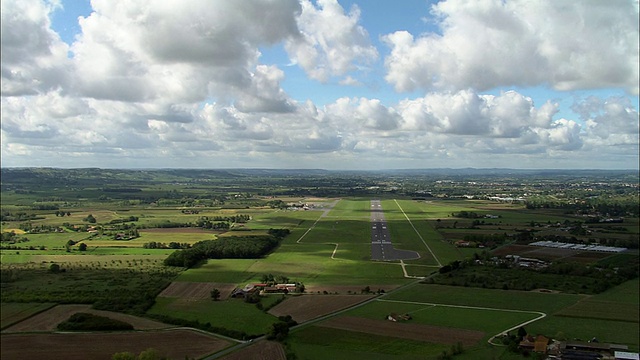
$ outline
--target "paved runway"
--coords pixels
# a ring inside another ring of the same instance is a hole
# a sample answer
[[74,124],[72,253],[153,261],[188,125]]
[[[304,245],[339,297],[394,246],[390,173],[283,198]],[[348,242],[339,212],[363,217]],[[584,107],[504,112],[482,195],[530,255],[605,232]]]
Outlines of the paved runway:
[[385,261],[418,259],[421,256],[415,251],[395,249],[392,244],[389,232],[382,208],[380,200],[371,200],[371,227],[372,225],[371,240],[372,244],[371,251],[371,256],[372,260],[380,260]]

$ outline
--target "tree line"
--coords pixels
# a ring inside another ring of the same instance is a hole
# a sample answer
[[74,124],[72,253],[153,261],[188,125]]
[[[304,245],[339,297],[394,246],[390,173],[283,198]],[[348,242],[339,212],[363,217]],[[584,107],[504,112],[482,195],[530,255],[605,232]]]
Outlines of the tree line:
[[206,240],[195,243],[191,248],[179,250],[169,255],[164,261],[164,265],[190,268],[203,260],[210,259],[233,258],[258,258],[272,251],[279,243],[281,239],[289,233],[289,229],[271,229],[268,236],[243,236],[225,237],[214,240]]

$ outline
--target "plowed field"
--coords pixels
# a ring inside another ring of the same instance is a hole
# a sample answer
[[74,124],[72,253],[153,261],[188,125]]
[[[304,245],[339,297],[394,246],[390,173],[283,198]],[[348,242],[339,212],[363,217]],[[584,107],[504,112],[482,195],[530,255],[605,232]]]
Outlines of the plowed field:
[[52,360],[110,360],[115,352],[129,352],[137,354],[149,348],[153,348],[171,359],[200,358],[204,356],[221,350],[232,344],[228,341],[192,330],[182,329],[172,329],[174,330],[159,331],[91,334],[86,333],[42,334],[3,334],[0,338],[1,359],[6,360],[39,360],[43,359]]
[[394,322],[386,320],[378,320],[347,316],[343,316],[330,319],[319,324],[318,326],[359,332],[377,335],[386,336],[443,344],[455,344],[460,341],[464,346],[471,346],[477,344],[485,335],[485,333],[477,331],[419,324],[403,323]]
[[290,298],[279,304],[270,310],[269,313],[276,316],[291,315],[294,320],[301,323],[344,309],[372,298],[374,295],[302,295]]
[[38,331],[47,332],[56,330],[58,324],[66,320],[72,315],[78,312],[90,313],[126,322],[134,326],[134,329],[139,330],[161,329],[175,326],[143,318],[125,314],[91,309],[91,305],[59,305],[11,326],[3,331],[3,333],[12,332],[27,332]]
[[369,286],[370,290],[375,292],[379,289],[386,291],[389,291],[400,286],[398,285],[369,285],[366,284],[364,285],[307,285],[305,288],[305,292],[309,294],[313,294],[322,293],[325,291],[331,294],[337,293],[342,295],[343,294],[360,294],[362,290],[365,286]]
[[173,282],[158,295],[161,297],[175,297],[187,300],[194,300],[209,299],[211,290],[217,288],[220,292],[220,299],[224,299],[228,298],[233,290],[236,286],[234,284],[224,283],[196,282]]
[[286,354],[281,344],[273,341],[260,341],[237,352],[231,354],[222,358],[224,360],[286,360]]

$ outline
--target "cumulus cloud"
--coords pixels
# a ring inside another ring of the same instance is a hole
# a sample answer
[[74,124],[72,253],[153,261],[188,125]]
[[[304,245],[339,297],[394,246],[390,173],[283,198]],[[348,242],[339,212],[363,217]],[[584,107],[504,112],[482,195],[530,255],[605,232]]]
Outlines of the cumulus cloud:
[[385,60],[387,71],[386,79],[398,91],[410,91],[421,88],[463,89],[471,87],[481,91],[500,86],[527,86],[548,84],[559,90],[617,87],[622,87],[632,94],[638,94],[638,10],[632,1],[579,1],[571,2],[514,0],[510,1],[492,0],[481,1],[447,0],[433,5],[431,12],[442,34],[430,33],[416,37],[404,30],[386,35],[383,39],[392,50]]
[[[349,13],[345,14],[344,10],[337,0],[317,0],[318,8],[310,0],[301,0],[302,11],[298,19],[299,35],[291,38],[286,43],[286,48],[292,60],[302,67],[311,78],[324,82],[328,81],[332,76],[341,76],[354,69],[359,64],[366,65],[377,59],[378,55],[377,49],[370,44],[368,32],[359,24],[360,12],[359,8],[355,5],[351,8]],[[343,81],[351,82],[348,78]]]
[[[512,9],[510,3],[472,2],[461,12],[458,0],[439,3],[434,9],[444,32],[416,37],[399,31],[383,38],[393,48],[387,60],[388,80],[401,90],[440,87],[417,97],[392,102],[355,93],[364,88],[351,88],[348,96],[340,94],[322,104],[292,98],[284,91],[288,69],[261,62],[261,46],[282,46],[311,78],[310,84],[340,78],[330,89],[360,84],[353,71],[374,61],[378,55],[365,29],[359,24],[360,10],[354,6],[347,12],[335,1],[254,0],[240,1],[191,1],[187,7],[181,1],[92,1],[94,12],[79,21],[81,31],[70,46],[65,44],[51,28],[50,16],[57,6],[49,1],[2,1],[2,56],[1,139],[3,166],[28,165],[142,167],[164,166],[199,167],[283,166],[345,168],[471,166],[539,166],[549,159],[604,159],[604,154],[629,154],[638,147],[638,112],[628,98],[584,98],[571,108],[580,119],[559,118],[559,102],[534,103],[525,93],[509,90],[493,96],[477,90],[494,84],[515,83],[537,84],[547,82],[557,87],[601,86],[602,72],[617,86],[629,86],[611,73],[629,59],[619,56],[589,76],[591,48],[580,48],[564,60],[543,55],[514,57],[508,45],[500,47],[500,54],[480,51],[481,46],[493,49],[487,41],[512,42],[521,49],[550,49],[585,40],[569,36],[552,15],[548,28],[539,28],[546,8],[536,3]],[[576,71],[575,82],[558,81],[562,66],[565,72]],[[547,30],[549,43],[542,48],[536,31]],[[617,34],[626,34],[630,25],[620,20]],[[477,31],[477,45],[465,42],[472,31]],[[603,53],[613,45],[598,37]],[[584,20],[600,19],[585,8]],[[616,45],[623,55],[628,44],[621,40]],[[602,12],[619,16],[604,3]],[[532,22],[523,24],[526,9]],[[490,22],[488,34],[479,31]]]
[[1,96],[11,96],[28,95],[47,91],[64,85],[66,81],[67,69],[69,65],[67,57],[68,46],[60,40],[58,34],[51,30],[49,16],[58,6],[54,3],[35,0],[25,1],[1,1],[1,45],[0,49],[1,63]]
[[143,102],[162,100],[181,103],[202,101],[209,96],[228,97],[235,98],[246,91],[259,90],[270,80],[262,68],[257,68],[259,55],[258,46],[272,44],[298,32],[295,17],[299,10],[299,4],[292,0],[283,1],[253,0],[235,2],[221,1],[191,1],[187,7],[180,1],[142,1],[122,3],[107,1],[93,1],[94,11],[89,17],[79,19],[82,32],[72,47],[76,74],[78,94],[98,98],[124,101]]
[[640,142],[639,135],[640,123],[638,110],[633,108],[628,98],[612,97],[605,99],[601,99],[595,96],[591,96],[574,104],[573,108],[580,116],[586,126],[586,132],[588,135],[588,144],[592,147],[597,148],[623,146],[632,146],[636,148]]
[[553,117],[557,112],[557,104],[547,102],[539,108],[535,107],[531,98],[526,97],[514,91],[508,91],[498,96],[490,95],[483,95],[471,90],[465,90],[453,93],[429,93],[425,97],[411,100],[403,100],[397,107],[403,118],[403,128],[407,130],[427,131],[463,135],[479,135],[493,137],[517,137],[522,136],[524,130],[533,127],[545,128],[549,126]]

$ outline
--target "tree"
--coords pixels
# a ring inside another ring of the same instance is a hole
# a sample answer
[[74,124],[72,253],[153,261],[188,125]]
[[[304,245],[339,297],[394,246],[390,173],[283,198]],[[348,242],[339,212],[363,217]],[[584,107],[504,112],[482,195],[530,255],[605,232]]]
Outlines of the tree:
[[518,334],[517,332],[518,338],[520,338],[521,339],[527,335],[527,332],[524,327],[522,327],[522,326],[518,328]]
[[212,300],[216,301],[219,300],[220,296],[220,292],[219,289],[215,288],[211,290],[210,295],[212,299]]
[[85,243],[81,243],[78,247],[78,250],[81,251],[86,251],[87,249],[87,245]]
[[60,267],[59,265],[54,263],[55,264],[51,264],[49,268],[49,271],[55,274],[60,272]]
[[112,356],[112,360],[136,360],[136,355],[132,353],[128,352],[118,352],[120,353],[116,353]]
[[92,224],[97,222],[96,218],[91,214],[88,215],[88,216],[83,219],[83,221],[85,221],[91,223],[92,223]]
[[267,335],[267,339],[272,340],[282,341],[285,339],[289,332],[289,326],[286,322],[280,321],[279,322],[273,323],[271,328],[268,334]]

